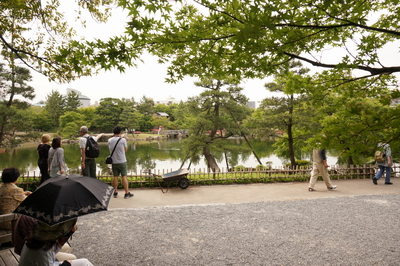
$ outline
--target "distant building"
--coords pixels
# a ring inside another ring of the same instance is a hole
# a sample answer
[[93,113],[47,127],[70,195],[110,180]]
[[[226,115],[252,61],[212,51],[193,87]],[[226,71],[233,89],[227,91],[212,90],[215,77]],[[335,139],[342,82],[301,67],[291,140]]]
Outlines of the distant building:
[[44,100],[40,100],[39,102],[31,104],[34,106],[43,107],[41,108],[45,107],[46,103]]
[[[67,95],[72,92],[76,92],[74,93],[78,94],[78,98],[80,102],[80,104],[79,108],[82,107],[89,107],[91,99],[88,97],[84,95],[79,91],[71,88],[67,88],[66,92]],[[46,103],[46,101],[44,100],[40,100],[39,102],[31,104],[34,106],[45,107]],[[98,104],[97,101],[95,104],[99,105]]]
[[167,113],[163,112],[157,112],[156,111],[155,116],[160,117],[164,117],[169,118],[169,115]]
[[165,100],[155,101],[153,102],[157,105],[160,104],[171,105],[177,103],[175,104],[179,104],[180,101],[178,101],[174,98],[170,96]]
[[90,105],[90,98],[84,95],[79,91],[71,88],[67,88],[67,96],[70,92],[74,92],[79,95],[79,99],[81,103],[82,104],[78,107],[89,107]]
[[248,101],[247,106],[248,108],[252,108],[255,109],[256,107],[256,102],[254,101]]
[[394,98],[396,99],[392,99],[390,103],[391,108],[392,107],[395,107],[399,105],[400,103],[400,98]]

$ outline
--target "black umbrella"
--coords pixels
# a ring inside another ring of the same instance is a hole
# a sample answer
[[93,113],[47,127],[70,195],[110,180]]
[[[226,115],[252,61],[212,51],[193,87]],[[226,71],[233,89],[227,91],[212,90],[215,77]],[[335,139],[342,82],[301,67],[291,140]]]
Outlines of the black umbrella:
[[13,212],[29,216],[48,224],[53,225],[84,215],[100,211],[107,210],[110,199],[114,189],[106,183],[94,178],[74,174],[67,176],[59,176],[48,179],[44,182],[16,208]]

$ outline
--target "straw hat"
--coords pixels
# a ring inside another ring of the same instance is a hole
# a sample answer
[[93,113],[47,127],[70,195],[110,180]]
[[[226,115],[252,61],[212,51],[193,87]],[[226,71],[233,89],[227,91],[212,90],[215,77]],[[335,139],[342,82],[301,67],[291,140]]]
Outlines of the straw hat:
[[77,221],[77,219],[73,219],[65,222],[61,223],[51,226],[40,221],[38,221],[34,228],[33,233],[33,238],[34,238],[42,242],[52,242],[65,235],[70,232]]

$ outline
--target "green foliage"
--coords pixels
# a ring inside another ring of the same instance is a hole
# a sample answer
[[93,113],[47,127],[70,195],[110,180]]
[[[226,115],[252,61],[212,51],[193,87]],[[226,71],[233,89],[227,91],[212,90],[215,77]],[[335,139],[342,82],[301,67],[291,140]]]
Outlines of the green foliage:
[[79,99],[79,95],[74,91],[72,91],[66,96],[65,101],[65,110],[66,112],[69,111],[77,112],[78,111],[78,107],[80,107],[81,103]]
[[[261,139],[272,138],[279,140],[274,144],[276,155],[286,158],[289,158],[292,166],[295,166],[296,158],[301,158],[301,150],[304,146],[304,140],[309,137],[313,127],[316,128],[318,124],[314,125],[310,122],[310,113],[313,110],[305,104],[310,100],[310,96],[306,94],[300,84],[306,83],[304,81],[310,79],[306,76],[300,76],[305,74],[310,70],[303,68],[300,62],[295,61],[288,64],[287,68],[281,68],[279,73],[275,74],[275,81],[264,85],[270,92],[278,92],[285,93],[280,97],[270,97],[263,100],[260,108],[253,112],[251,116],[245,120],[244,124],[252,129],[251,132],[253,136]],[[301,91],[303,93],[295,93]]]
[[62,129],[61,133],[64,138],[78,138],[79,136],[79,128],[83,125],[88,125],[88,123],[84,120],[84,116],[80,113],[71,111],[67,111],[64,115],[60,117],[60,125]]
[[268,165],[268,166],[261,165],[257,165],[256,168],[257,171],[270,170],[271,168],[272,167]]
[[47,95],[46,100],[45,111],[46,109],[47,113],[53,122],[53,127],[58,127],[60,123],[59,119],[64,113],[65,102],[65,98],[57,91],[53,91],[49,94]]
[[168,114],[169,116],[169,121],[173,122],[176,120],[175,115],[176,110],[179,108],[179,104],[174,103],[172,104],[167,105],[163,104],[158,104],[154,106],[154,111],[157,112],[164,112]]
[[[12,58],[45,75],[51,80],[70,81],[85,75],[90,75],[96,72],[97,68],[83,64],[85,60],[87,52],[76,48],[75,32],[67,22],[81,22],[81,26],[85,26],[85,19],[82,17],[89,15],[98,22],[105,22],[111,13],[111,4],[117,2],[113,0],[92,1],[80,0],[67,4],[69,9],[71,6],[77,12],[63,12],[66,3],[59,0],[52,0],[50,1],[0,1],[0,8],[1,12],[0,21],[0,37],[1,54],[6,58]],[[77,65],[70,64],[70,62],[63,60],[63,57],[71,53],[73,54],[70,59]],[[74,17],[65,18],[65,13],[70,14],[75,13]],[[58,50],[62,47],[66,48],[66,50]]]
[[99,106],[95,109],[94,126],[102,132],[111,132],[114,127],[119,124],[120,120],[120,116],[123,110],[123,106],[121,104],[121,100],[114,98],[104,98],[100,100]]
[[165,117],[161,117],[153,116],[151,118],[151,123],[153,126],[153,128],[159,128],[159,126],[161,126],[165,129],[171,129],[170,124],[169,118]]
[[138,104],[137,104],[136,108],[140,113],[144,115],[151,116],[153,115],[155,111],[154,108],[155,104],[153,100],[145,97],[144,95]]
[[[114,67],[124,69],[126,64],[130,65],[141,53],[148,52],[158,57],[160,63],[168,63],[168,82],[176,82],[186,76],[196,76],[200,79],[206,78],[221,79],[229,77],[238,81],[248,78],[263,78],[279,71],[282,66],[287,66],[289,61],[298,60],[309,63],[322,69],[331,69],[331,73],[338,73],[345,69],[350,70],[361,69],[361,78],[367,78],[400,71],[398,66],[384,66],[380,57],[382,50],[389,44],[395,43],[399,34],[396,28],[400,21],[397,1],[375,1],[371,0],[359,2],[347,0],[336,2],[307,0],[299,1],[284,0],[260,1],[227,1],[223,0],[173,1],[133,0],[135,1],[120,1],[119,5],[127,10],[130,16],[124,34],[106,40],[76,44],[78,49],[63,50],[66,60],[78,68],[80,61],[75,59],[85,51],[96,51],[96,53],[85,53],[85,65],[102,66],[105,70]],[[350,76],[342,76],[340,81],[356,80]],[[326,55],[330,49],[335,57],[333,61]]]
[[49,131],[53,128],[53,124],[51,119],[46,110],[40,107],[36,107],[32,106],[30,108],[30,112],[32,115],[32,119],[33,127],[35,130],[44,131]]
[[79,133],[78,133],[80,126],[82,123],[79,124],[74,121],[72,122],[64,122],[66,123],[62,128],[61,135],[62,133],[63,138],[77,138],[79,137]]
[[[312,164],[312,162],[305,160],[296,160],[296,165],[301,167],[302,166],[311,166]],[[288,163],[284,166],[291,166],[291,163]]]
[[246,167],[242,165],[239,165],[234,167],[234,171],[241,172],[241,171],[245,171],[248,169]]
[[83,120],[86,122],[86,126],[90,129],[91,129],[94,120],[95,112],[95,107],[82,107],[78,109],[78,113],[79,113],[83,116]]
[[346,87],[342,86],[338,94],[339,88],[331,92],[329,91],[323,96],[318,97],[318,93],[313,94],[315,95],[311,104],[318,101],[320,112],[313,118],[319,122],[322,130],[311,138],[307,140],[310,151],[318,143],[329,150],[337,152],[341,163],[356,164],[365,163],[367,158],[372,155],[377,143],[382,142],[389,142],[394,150],[400,148],[397,138],[399,133],[398,122],[400,109],[396,106],[390,107],[386,97],[390,98],[389,90],[385,87],[380,87],[376,83],[374,90],[384,97],[372,97],[371,92],[364,88],[369,84],[365,81],[358,81],[350,84]]
[[124,128],[133,131],[133,129],[137,130],[141,130],[139,125],[141,118],[142,120],[143,115],[139,113],[136,109],[136,104],[133,99],[129,100],[123,99],[123,106],[124,104],[123,110],[120,116],[120,121],[119,125]]
[[188,110],[188,104],[181,102],[173,109],[173,115],[172,113],[173,121],[172,118],[173,124],[173,129],[188,129],[191,120],[195,119],[194,115],[191,114]]
[[192,161],[198,160],[199,154],[203,154],[209,168],[219,172],[218,160],[229,157],[228,164],[234,164],[234,155],[238,147],[227,144],[225,139],[232,136],[241,136],[244,131],[238,124],[246,115],[248,111],[247,105],[247,98],[239,92],[243,89],[226,81],[203,80],[195,85],[204,87],[205,91],[200,94],[200,96],[189,99],[187,103],[187,110],[193,117],[188,125],[189,131],[189,137],[184,142],[185,150]]
[[[289,152],[287,136],[284,135],[282,138],[277,138],[275,143],[273,145],[274,149],[274,153],[279,157],[284,158],[290,158],[290,152]],[[304,153],[302,150],[305,146],[304,140],[308,138],[303,137],[305,138],[295,138],[293,141],[293,153],[295,158],[299,158],[300,159],[304,157]]]
[[[67,111],[64,115],[60,117],[60,124],[61,128],[63,128],[67,126],[67,124],[74,123],[78,125],[85,125],[88,123],[84,120],[84,116],[81,114],[77,112],[71,111]],[[79,135],[77,132],[75,133]],[[79,131],[79,128],[78,129]]]
[[34,88],[28,85],[27,82],[31,81],[32,77],[29,70],[24,68],[18,67],[11,64],[11,69],[7,69],[4,64],[0,63],[0,146],[11,145],[17,144],[21,140],[16,140],[15,132],[20,131],[24,131],[28,133],[32,130],[32,121],[26,118],[31,114],[25,110],[29,109],[29,104],[26,100],[31,100],[35,97]]

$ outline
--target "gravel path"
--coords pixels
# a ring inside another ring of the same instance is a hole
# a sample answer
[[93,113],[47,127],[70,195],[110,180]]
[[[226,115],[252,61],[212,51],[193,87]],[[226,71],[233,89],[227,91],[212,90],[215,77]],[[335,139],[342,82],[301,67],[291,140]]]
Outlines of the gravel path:
[[400,194],[390,194],[302,200],[248,203],[167,207],[153,207],[133,209],[119,209],[87,215],[79,218],[77,231],[70,242],[73,248],[73,253],[79,257],[87,257],[95,266],[110,265],[116,266],[131,265],[364,265],[400,265]]

